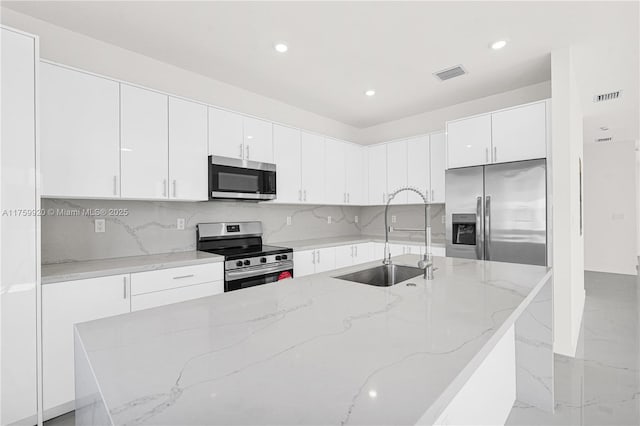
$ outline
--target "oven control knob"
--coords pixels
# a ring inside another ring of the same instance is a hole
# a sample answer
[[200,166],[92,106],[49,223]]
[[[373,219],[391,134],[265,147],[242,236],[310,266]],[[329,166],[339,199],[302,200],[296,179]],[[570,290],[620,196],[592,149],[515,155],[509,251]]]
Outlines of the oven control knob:
[[280,255],[276,255],[275,258],[276,262],[277,261],[283,260],[282,259]]
[[236,264],[237,267],[241,267],[243,265],[242,261],[237,261]]
[[285,260],[289,257],[285,254],[284,254],[280,257],[284,260]]
[[266,257],[262,257],[260,260],[261,263],[265,263],[267,262],[267,258]]
[[244,260],[244,264],[245,266],[249,266],[251,262],[249,261],[251,260]]

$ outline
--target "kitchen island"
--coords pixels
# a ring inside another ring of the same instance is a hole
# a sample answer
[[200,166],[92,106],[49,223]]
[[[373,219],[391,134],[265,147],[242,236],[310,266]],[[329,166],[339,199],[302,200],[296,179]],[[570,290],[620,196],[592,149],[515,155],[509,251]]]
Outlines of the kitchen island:
[[[380,264],[372,263],[75,325],[76,424],[162,424],[201,425],[208,424],[295,425],[362,424],[454,424],[504,421],[515,398],[551,411],[553,406],[551,269],[547,267],[436,257],[435,280],[427,281],[420,276],[387,288],[341,280],[334,277]],[[419,258],[416,254],[394,257],[394,264],[415,265]]]

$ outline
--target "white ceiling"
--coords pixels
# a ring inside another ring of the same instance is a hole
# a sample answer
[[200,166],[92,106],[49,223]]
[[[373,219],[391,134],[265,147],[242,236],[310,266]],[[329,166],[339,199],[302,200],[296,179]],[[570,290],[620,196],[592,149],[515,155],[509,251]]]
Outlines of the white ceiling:
[[[2,2],[7,7],[66,28],[346,123],[361,128],[509,90],[550,79],[550,51],[555,47],[574,45],[583,46],[576,58],[579,64],[589,67],[589,73],[578,76],[585,115],[585,134],[609,121],[622,120],[623,136],[638,139],[637,117],[627,120],[638,108],[638,3],[632,2],[310,2]],[[437,81],[431,73],[460,63],[469,71],[468,75],[446,82]],[[625,89],[623,99],[595,107],[590,100],[595,92]],[[489,43],[500,38],[509,38],[508,47],[496,52],[488,48]],[[285,54],[277,54],[271,46],[278,41],[285,41],[291,49]],[[378,93],[372,99],[363,95],[371,87]]]

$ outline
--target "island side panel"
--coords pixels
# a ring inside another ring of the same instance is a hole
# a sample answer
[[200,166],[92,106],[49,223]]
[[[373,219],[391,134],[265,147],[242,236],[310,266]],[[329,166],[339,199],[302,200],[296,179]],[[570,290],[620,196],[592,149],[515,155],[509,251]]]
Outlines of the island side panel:
[[113,425],[112,420],[108,413],[94,375],[89,362],[87,355],[76,327],[74,326],[75,391],[75,425]]
[[552,413],[554,409],[554,365],[553,342],[553,306],[552,279],[549,278],[534,299],[516,322],[515,326],[516,346],[516,360],[517,400],[524,403]]

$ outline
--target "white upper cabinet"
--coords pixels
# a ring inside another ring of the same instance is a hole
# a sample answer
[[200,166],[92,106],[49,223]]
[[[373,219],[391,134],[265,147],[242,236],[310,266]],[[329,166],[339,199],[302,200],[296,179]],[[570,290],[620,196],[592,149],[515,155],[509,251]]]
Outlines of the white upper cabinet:
[[273,146],[273,124],[270,122],[249,117],[243,117],[244,160],[246,160],[269,163],[274,163]]
[[168,99],[167,95],[140,88],[121,84],[121,189],[123,198],[148,199],[168,199],[169,188],[168,175]]
[[[407,140],[402,141],[387,143],[387,193],[390,194],[399,189],[407,186]],[[392,202],[392,204],[406,204],[408,199],[407,196],[407,192],[399,193]]]
[[444,133],[435,133],[430,135],[430,182],[431,192],[429,195],[430,202],[435,203],[445,203],[445,181],[446,159],[446,138]]
[[502,111],[491,114],[492,128],[493,162],[507,162],[542,158],[546,158],[546,102],[541,102]]
[[274,159],[277,169],[276,178],[277,198],[274,202],[281,203],[297,203],[302,201],[301,184],[301,132],[297,129],[287,127],[275,124],[273,128],[274,148]]
[[[323,173],[325,184],[325,204],[347,204],[347,194],[345,180],[346,176],[345,167],[349,167],[345,162],[345,156],[346,144],[340,141],[329,138],[325,138],[325,168]],[[322,176],[317,176],[316,179],[322,179]]]
[[447,126],[448,168],[454,168],[488,164],[491,160],[491,113],[470,118],[449,122],[448,121]]
[[119,107],[119,86],[117,82],[55,65],[42,62],[40,66],[40,97],[41,167],[42,196],[57,197],[110,198],[120,196]]
[[368,201],[370,205],[382,205],[386,203],[387,191],[387,144],[380,144],[368,148]]
[[207,107],[201,104],[170,97],[169,102],[169,179],[170,183],[169,198],[179,200],[208,200],[207,130]]
[[244,155],[243,138],[243,116],[239,114],[223,110],[209,107],[209,154],[219,156],[242,159]]
[[364,169],[365,160],[364,153],[364,148],[354,144],[346,143],[345,148],[346,200],[347,204],[358,205],[366,204],[366,189],[364,183],[365,170]]
[[318,204],[324,203],[325,199],[325,180],[323,176],[325,171],[325,139],[321,136],[305,132],[301,132],[301,197],[303,202]]
[[[429,147],[429,135],[425,135],[406,140],[407,150],[407,163],[406,167],[408,176],[407,180],[408,186],[416,188],[430,201],[429,187],[430,189],[430,170]],[[423,200],[420,196],[412,192],[407,192],[408,204],[422,204]]]

